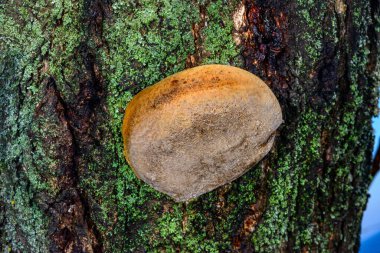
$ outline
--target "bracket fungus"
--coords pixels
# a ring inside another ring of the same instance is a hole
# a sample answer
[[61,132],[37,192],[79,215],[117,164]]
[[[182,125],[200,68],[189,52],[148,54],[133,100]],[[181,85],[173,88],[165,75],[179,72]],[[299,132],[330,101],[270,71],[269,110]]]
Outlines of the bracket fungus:
[[126,109],[122,129],[124,144],[124,155],[137,176],[157,190],[171,196],[177,201],[185,201],[203,194],[232,181],[242,175],[251,167],[261,160],[270,150],[274,141],[275,132],[282,122],[282,115],[281,108],[274,94],[260,78],[244,70],[235,67],[220,65],[205,65],[186,70],[172,75],[138,93],[130,102]]

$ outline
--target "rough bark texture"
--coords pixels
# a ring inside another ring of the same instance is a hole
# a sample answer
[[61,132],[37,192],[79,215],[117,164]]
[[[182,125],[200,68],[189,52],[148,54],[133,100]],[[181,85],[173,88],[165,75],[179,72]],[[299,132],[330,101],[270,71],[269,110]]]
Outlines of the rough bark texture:
[[[329,1],[293,0],[281,1],[261,0],[240,2],[231,0],[197,1],[161,0],[157,1],[97,0],[89,1],[0,0],[0,196],[0,247],[2,251],[27,252],[356,252],[359,246],[360,221],[367,201],[367,191],[371,178],[370,170],[372,143],[371,118],[376,112],[378,72],[379,1],[341,0]],[[285,122],[278,133],[274,149],[265,159],[242,177],[189,203],[179,205],[137,179],[125,162],[122,152],[121,126],[125,106],[137,92],[169,75],[189,67],[208,63],[229,64],[242,67],[264,79],[280,101]]]

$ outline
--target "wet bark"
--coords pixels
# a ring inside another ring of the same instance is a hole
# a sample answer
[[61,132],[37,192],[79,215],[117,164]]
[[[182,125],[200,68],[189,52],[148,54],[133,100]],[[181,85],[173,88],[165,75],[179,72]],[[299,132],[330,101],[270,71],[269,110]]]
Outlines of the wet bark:
[[[376,112],[378,93],[379,1],[346,0],[324,1],[290,0],[286,1],[125,1],[121,0],[51,1],[16,1],[0,1],[0,106],[0,249],[12,252],[358,252],[361,219],[367,202],[367,190],[378,165],[371,166],[372,140],[371,118]],[[125,161],[122,153],[121,126],[124,109],[132,97],[142,89],[177,71],[208,63],[228,64],[241,67],[261,77],[273,91],[283,107],[284,122],[278,132],[274,148],[266,158],[242,177],[188,203],[179,204],[138,180]]]

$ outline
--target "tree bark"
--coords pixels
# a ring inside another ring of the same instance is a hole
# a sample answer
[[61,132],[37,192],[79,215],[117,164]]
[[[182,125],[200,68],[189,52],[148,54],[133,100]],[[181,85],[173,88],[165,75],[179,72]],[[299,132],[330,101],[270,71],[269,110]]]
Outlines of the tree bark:
[[[164,0],[152,1],[104,0],[4,1],[0,0],[0,84],[0,247],[3,252],[349,252],[358,252],[361,220],[367,201],[367,192],[371,178],[371,156],[373,141],[371,118],[376,112],[377,100],[379,33],[379,2],[375,0],[330,0],[245,1],[227,0],[203,1]],[[122,153],[121,124],[126,105],[137,92],[171,74],[190,67],[210,63],[229,64],[243,68],[261,77],[277,96],[282,107],[284,120],[271,153],[241,178],[187,203],[177,203],[137,179],[127,164]]]

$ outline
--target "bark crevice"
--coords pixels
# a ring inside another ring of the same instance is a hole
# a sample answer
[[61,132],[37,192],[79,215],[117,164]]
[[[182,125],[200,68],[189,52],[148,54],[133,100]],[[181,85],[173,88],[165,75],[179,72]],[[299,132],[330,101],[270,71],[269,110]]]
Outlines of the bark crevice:
[[[52,241],[50,248],[52,252],[103,252],[102,237],[91,217],[90,204],[85,190],[80,187],[81,175],[86,172],[89,162],[89,154],[100,142],[100,137],[97,129],[105,119],[106,114],[103,109],[105,90],[103,78],[98,65],[97,52],[100,48],[107,49],[107,45],[103,35],[103,21],[106,14],[105,5],[102,1],[86,1],[84,7],[84,27],[88,38],[78,47],[78,52],[83,60],[84,72],[83,77],[79,84],[79,91],[74,99],[66,103],[60,93],[52,76],[49,80],[46,89],[46,98],[55,109],[67,138],[63,138],[65,151],[59,153],[58,160],[63,161],[59,178],[59,192],[55,202],[49,207],[49,212],[53,220],[50,226],[50,237]],[[91,46],[92,40],[96,47]]]
[[194,53],[189,55],[188,56],[186,60],[186,68],[190,68],[195,67],[201,64],[204,56],[206,52],[203,46],[203,41],[204,39],[201,31],[207,24],[207,9],[206,11],[207,6],[202,4],[199,5],[200,21],[192,24],[191,32],[194,39]]

